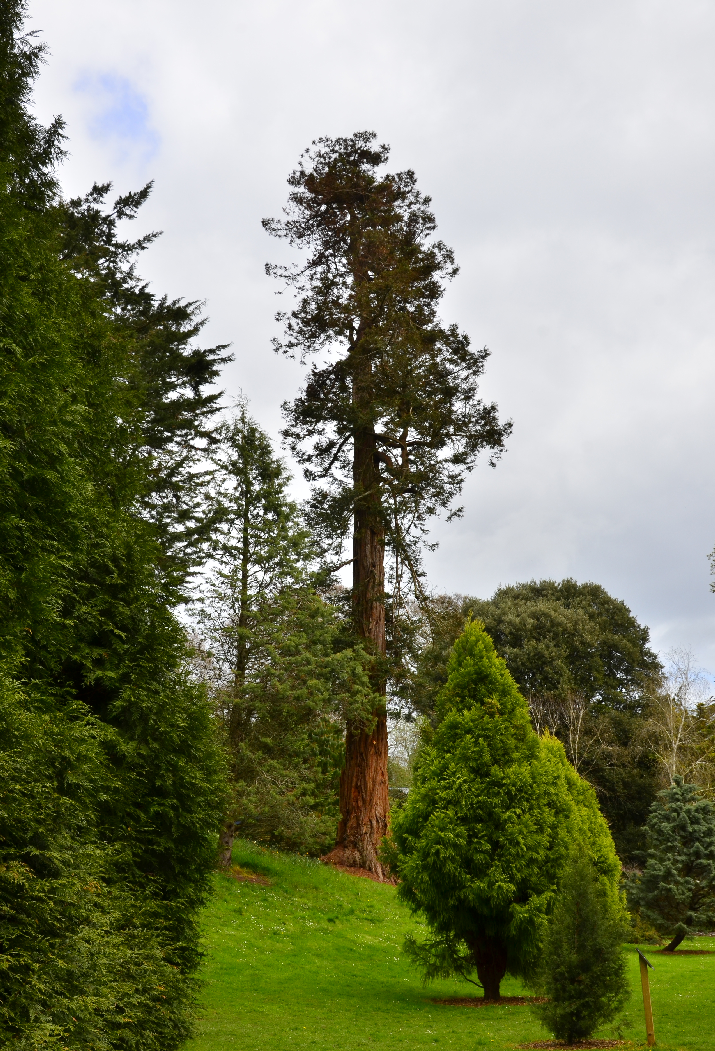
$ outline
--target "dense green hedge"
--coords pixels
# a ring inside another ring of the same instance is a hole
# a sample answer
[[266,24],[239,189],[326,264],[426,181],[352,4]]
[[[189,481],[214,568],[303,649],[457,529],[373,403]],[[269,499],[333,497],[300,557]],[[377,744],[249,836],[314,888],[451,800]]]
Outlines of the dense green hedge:
[[173,614],[157,531],[141,510],[152,467],[142,435],[145,415],[136,340],[129,326],[119,323],[94,275],[73,269],[63,257],[62,210],[51,169],[60,152],[61,125],[41,129],[28,112],[30,87],[42,56],[35,39],[22,37],[23,2],[14,2],[0,10],[0,893],[0,1045],[20,1049],[175,1049],[189,1032],[194,971],[199,955],[196,916],[208,890],[225,790],[225,766],[205,697],[187,674],[182,630]]

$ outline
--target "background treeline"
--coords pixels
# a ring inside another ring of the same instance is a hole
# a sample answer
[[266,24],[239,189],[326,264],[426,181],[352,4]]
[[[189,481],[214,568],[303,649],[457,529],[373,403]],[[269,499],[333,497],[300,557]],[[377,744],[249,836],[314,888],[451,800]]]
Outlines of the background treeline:
[[540,734],[547,730],[562,741],[571,764],[594,788],[624,864],[639,864],[645,848],[645,823],[657,793],[680,775],[712,798],[715,783],[715,709],[710,682],[701,674],[688,650],[671,651],[664,666],[650,648],[648,628],[640,625],[624,603],[610,596],[600,585],[566,580],[559,582],[549,580],[502,587],[488,600],[460,595],[435,595],[401,614],[393,631],[400,643],[401,664],[392,699],[397,729],[391,781],[409,786],[411,765],[419,753],[420,741],[429,739],[438,722],[436,698],[445,681],[448,652],[469,618],[481,620],[527,701],[533,726]]
[[[219,430],[212,457],[210,497],[215,534],[209,569],[198,591],[193,622],[195,675],[206,683],[229,746],[233,774],[224,859],[228,863],[233,830],[286,849],[319,854],[332,848],[338,814],[338,785],[346,718],[370,712],[369,659],[351,637],[349,621],[350,594],[325,567],[302,510],[286,495],[290,475],[243,404]],[[449,652],[471,618],[482,622],[526,699],[535,731],[557,736],[574,768],[593,786],[624,865],[641,866],[646,846],[645,824],[658,792],[681,776],[711,797],[715,786],[715,709],[710,686],[687,651],[671,651],[664,666],[650,647],[648,631],[624,604],[598,585],[567,580],[524,583],[500,588],[491,599],[412,592],[412,599],[388,593],[386,678],[391,730],[390,780],[394,808],[409,788],[421,745],[429,742],[440,721],[438,696],[446,681]]]

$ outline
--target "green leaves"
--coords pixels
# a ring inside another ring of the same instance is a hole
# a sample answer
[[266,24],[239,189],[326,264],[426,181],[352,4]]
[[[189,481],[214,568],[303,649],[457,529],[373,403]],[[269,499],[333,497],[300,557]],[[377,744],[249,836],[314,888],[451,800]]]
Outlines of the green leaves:
[[241,833],[298,851],[324,852],[333,842],[337,820],[337,790],[346,720],[369,722],[376,701],[369,679],[370,660],[364,650],[345,639],[345,626],[335,606],[328,602],[323,575],[312,572],[315,546],[295,504],[287,496],[289,476],[264,433],[243,407],[223,429],[213,455],[217,516],[212,572],[203,593],[198,619],[202,647],[195,666],[206,683],[229,746],[234,781],[231,818],[240,822]]
[[220,407],[221,391],[213,389],[222,365],[230,359],[225,345],[205,349],[196,343],[207,320],[202,314],[202,303],[155,296],[136,273],[136,259],[159,235],[156,231],[128,241],[118,235],[119,222],[134,219],[151,192],[152,184],[117,198],[107,211],[105,202],[112,184],[95,185],[85,197],[59,202],[55,211],[61,259],[91,288],[104,315],[111,319],[114,339],[121,338],[123,344],[124,420],[132,421],[135,443],[132,453],[141,481],[134,498],[151,524],[162,548],[161,570],[166,584],[181,596],[205,554],[215,522],[204,494],[209,480],[204,458],[216,441],[214,418]]
[[491,637],[527,697],[565,696],[575,693],[584,696],[590,705],[636,713],[642,711],[653,679],[660,671],[659,661],[649,647],[649,630],[639,624],[624,603],[611,597],[600,585],[567,579],[560,582],[545,580],[500,588],[490,600],[472,602],[474,615],[482,618]]
[[97,1048],[172,1047],[183,1041],[189,1030],[186,1003],[193,991],[187,967],[176,970],[174,941],[144,879],[131,886],[117,874],[131,854],[126,839],[106,840],[99,816],[115,803],[123,780],[108,760],[108,747],[117,734],[96,721],[79,705],[57,708],[42,691],[23,690],[4,673],[0,677],[0,931],[3,997],[0,1009],[0,1034],[19,1047]]
[[[30,38],[19,37],[24,3],[4,4],[0,18],[0,435],[0,971],[2,975],[0,1042],[24,1048],[168,1050],[184,1042],[190,1030],[194,970],[198,962],[197,911],[207,892],[215,855],[215,836],[224,807],[225,767],[204,693],[187,673],[184,634],[170,608],[176,592],[164,561],[160,531],[147,522],[146,496],[152,489],[153,463],[146,453],[147,419],[162,415],[158,401],[181,392],[183,380],[151,388],[144,381],[138,331],[111,305],[99,262],[71,265],[52,166],[58,155],[61,125],[42,130],[26,109],[42,52]],[[200,388],[208,373],[191,360],[191,382]],[[175,311],[166,323],[185,332],[186,317]],[[141,196],[118,203],[126,218]]]
[[[622,859],[633,858],[642,846],[642,827],[657,790],[657,743],[649,724],[660,683],[661,665],[649,646],[648,629],[639,624],[622,601],[612,598],[600,585],[567,580],[522,583],[498,589],[491,599],[484,600],[466,596],[433,596],[423,607],[406,675],[399,685],[400,700],[408,709],[439,717],[439,693],[446,680],[449,651],[469,617],[479,617],[528,703],[532,722],[539,733],[547,729],[563,742],[569,761],[595,787]],[[707,711],[703,708],[696,721],[702,743],[706,741]]]
[[393,832],[398,854],[399,894],[412,908],[425,916],[432,935],[421,951],[426,959],[433,950],[443,974],[448,946],[454,946],[454,973],[489,966],[479,945],[485,940],[504,953],[506,971],[528,978],[534,972],[548,914],[571,838],[583,834],[600,873],[614,883],[621,869],[593,793],[568,764],[561,745],[553,738],[539,739],[530,726],[526,704],[479,622],[470,622],[458,640],[449,661],[449,676],[439,700],[443,717],[430,744],[422,749],[407,802],[395,818]]

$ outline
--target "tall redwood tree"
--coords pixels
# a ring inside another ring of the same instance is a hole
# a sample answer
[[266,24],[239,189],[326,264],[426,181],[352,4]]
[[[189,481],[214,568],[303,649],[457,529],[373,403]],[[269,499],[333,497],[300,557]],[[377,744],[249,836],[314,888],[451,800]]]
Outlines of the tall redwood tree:
[[264,220],[265,230],[308,253],[296,266],[268,265],[267,270],[295,292],[294,309],[277,315],[284,326],[284,338],[275,342],[275,349],[292,356],[318,355],[296,400],[283,406],[287,421],[284,435],[313,486],[314,522],[337,551],[353,528],[353,630],[373,655],[376,705],[371,722],[348,724],[340,803],[341,817],[334,860],[382,874],[378,853],[388,819],[387,732],[385,701],[385,549],[394,557],[398,582],[403,571],[418,580],[420,547],[429,518],[443,510],[459,514],[452,504],[481,450],[490,450],[492,465],[503,449],[511,425],[499,422],[496,406],[478,399],[478,382],[488,356],[487,348],[472,351],[468,337],[454,325],[445,326],[436,314],[446,281],[457,274],[452,251],[434,236],[436,225],[429,199],[417,190],[414,172],[378,173],[390,155],[387,145],[376,146],[373,132],[359,132],[348,138],[318,139],[304,154],[288,181],[291,188],[284,220]]

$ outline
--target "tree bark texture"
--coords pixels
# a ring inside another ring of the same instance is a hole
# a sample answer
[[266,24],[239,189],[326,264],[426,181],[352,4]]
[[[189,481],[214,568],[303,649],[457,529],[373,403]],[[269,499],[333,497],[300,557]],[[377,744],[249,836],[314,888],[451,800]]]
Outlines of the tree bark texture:
[[[387,767],[388,747],[386,710],[383,700],[372,714],[372,725],[349,724],[346,736],[346,760],[340,783],[340,819],[336,848],[329,856],[330,860],[351,867],[365,868],[383,880],[387,876],[379,859],[379,848],[388,828],[389,806]],[[353,623],[356,634],[377,660],[373,687],[378,696],[385,698],[385,680],[381,665],[386,653],[385,632],[384,556],[385,542],[380,503],[379,470],[376,462],[374,430],[367,428],[355,438],[354,477],[358,497],[354,515],[353,548]]]
[[351,867],[364,868],[381,878],[386,876],[379,859],[380,844],[387,832],[388,816],[387,765],[387,728],[385,712],[375,713],[375,721],[371,734],[359,726],[348,726],[346,738],[346,762],[341,775],[340,788],[340,805],[341,817],[338,830],[338,844],[331,858],[341,864]]
[[234,821],[230,821],[222,828],[219,839],[219,864],[222,868],[226,868],[230,867],[232,858],[232,850],[234,841],[235,829]]
[[685,932],[678,932],[670,942],[662,951],[667,952],[674,952],[684,939],[686,935],[685,936]]
[[485,1000],[500,1000],[500,984],[506,974],[507,960],[507,952],[506,947],[498,938],[485,936],[465,939],[470,950],[476,966],[479,981],[483,987]]

